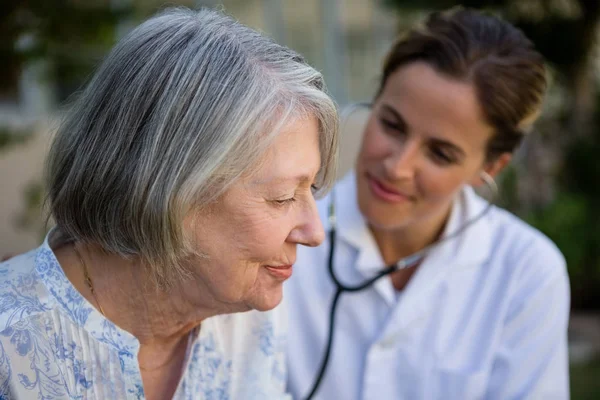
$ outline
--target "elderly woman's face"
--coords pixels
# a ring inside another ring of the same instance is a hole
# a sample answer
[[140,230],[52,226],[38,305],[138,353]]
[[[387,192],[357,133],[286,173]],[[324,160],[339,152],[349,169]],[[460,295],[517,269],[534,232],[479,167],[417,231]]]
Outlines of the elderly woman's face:
[[296,245],[317,246],[323,241],[324,233],[317,211],[312,189],[316,175],[320,167],[319,133],[317,120],[312,116],[293,121],[286,126],[262,159],[257,170],[236,182],[213,207],[195,216],[194,236],[197,249],[207,255],[209,259],[200,259],[194,268],[204,290],[208,290],[217,307],[225,307],[233,311],[241,311],[250,309],[267,310],[279,304],[282,298],[282,283],[292,275],[292,266],[296,259]]

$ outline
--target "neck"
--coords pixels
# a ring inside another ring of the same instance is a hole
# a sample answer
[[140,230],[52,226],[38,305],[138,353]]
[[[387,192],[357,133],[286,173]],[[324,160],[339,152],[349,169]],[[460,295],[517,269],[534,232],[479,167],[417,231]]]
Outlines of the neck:
[[98,309],[102,307],[106,317],[118,326],[136,337],[142,346],[166,350],[177,347],[186,336],[205,319],[220,313],[209,298],[203,298],[202,288],[189,282],[179,284],[168,290],[157,289],[146,269],[138,259],[127,260],[115,255],[108,254],[95,246],[87,245],[78,245],[79,251],[87,267],[96,296],[92,295],[90,288],[86,285],[82,266],[71,244],[56,251],[56,255],[67,276],[81,294]]
[[379,250],[386,265],[391,265],[406,257],[416,253],[437,240],[441,235],[444,229],[450,213],[452,205],[450,205],[438,213],[424,220],[420,220],[406,226],[394,229],[387,229],[370,225],[370,229],[378,246]]

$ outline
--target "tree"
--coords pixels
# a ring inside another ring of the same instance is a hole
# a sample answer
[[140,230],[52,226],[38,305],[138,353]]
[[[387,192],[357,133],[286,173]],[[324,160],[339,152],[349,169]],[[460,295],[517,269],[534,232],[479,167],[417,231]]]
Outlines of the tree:
[[[18,93],[18,83],[22,72],[28,64],[34,64],[41,60],[46,67],[44,79],[56,84],[58,91],[56,100],[63,101],[80,87],[95,66],[114,42],[118,24],[132,12],[130,7],[116,7],[114,1],[100,0],[1,0],[0,5],[0,60],[0,94],[7,94],[11,101]],[[22,228],[37,231],[40,227],[40,213],[44,191],[40,182],[30,182],[23,195],[23,208],[15,220],[16,224]],[[12,146],[23,143],[32,137],[33,125],[29,123],[19,128],[0,126],[0,151],[8,151]]]
[[63,100],[82,83],[93,67],[101,58],[114,41],[117,23],[132,12],[129,7],[114,7],[109,1],[57,0],[1,0],[0,5],[0,56],[3,61],[0,65],[0,76],[7,78],[2,80],[3,85],[13,84],[26,63],[43,59],[49,65],[48,78],[59,83],[59,100]]

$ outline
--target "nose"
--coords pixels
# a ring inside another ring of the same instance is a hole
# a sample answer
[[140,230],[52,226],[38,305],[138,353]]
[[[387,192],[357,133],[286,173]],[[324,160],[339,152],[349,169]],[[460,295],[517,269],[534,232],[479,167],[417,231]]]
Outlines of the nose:
[[390,179],[398,180],[403,179],[412,178],[415,172],[417,159],[418,159],[419,147],[415,141],[407,141],[393,150],[384,161],[384,166],[387,174]]
[[320,218],[318,212],[315,201],[311,199],[311,203],[301,212],[299,223],[296,226],[290,233],[287,241],[311,247],[315,247],[321,244],[325,237],[324,229]]

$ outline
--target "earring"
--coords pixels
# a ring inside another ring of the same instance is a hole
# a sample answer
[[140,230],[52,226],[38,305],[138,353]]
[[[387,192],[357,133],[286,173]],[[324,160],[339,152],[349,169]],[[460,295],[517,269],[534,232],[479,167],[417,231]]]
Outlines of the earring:
[[499,193],[499,189],[497,184],[493,177],[491,175],[484,171],[480,171],[480,178],[482,179],[489,189],[494,197],[497,197]]

